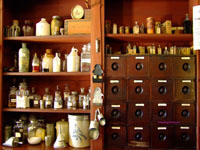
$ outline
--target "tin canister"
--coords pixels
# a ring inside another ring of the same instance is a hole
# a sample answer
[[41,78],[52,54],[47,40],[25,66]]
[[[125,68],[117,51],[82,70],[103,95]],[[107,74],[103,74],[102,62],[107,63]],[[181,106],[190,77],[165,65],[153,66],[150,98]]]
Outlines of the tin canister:
[[88,130],[89,132],[89,116],[87,115],[68,115],[69,123],[69,145],[76,148],[80,148],[89,147],[90,145],[89,134]]
[[7,141],[12,135],[12,126],[8,125],[7,124],[4,128],[4,141]]
[[51,144],[49,145],[53,145],[53,143],[55,139],[55,127],[53,123],[47,123],[46,126],[46,134],[47,136],[51,136]]
[[154,34],[154,28],[155,22],[153,17],[149,17],[145,20],[147,20],[147,34]]

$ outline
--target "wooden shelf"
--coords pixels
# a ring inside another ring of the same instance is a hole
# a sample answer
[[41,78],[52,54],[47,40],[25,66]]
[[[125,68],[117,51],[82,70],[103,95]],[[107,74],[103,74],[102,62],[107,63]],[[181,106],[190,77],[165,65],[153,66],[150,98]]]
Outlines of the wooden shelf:
[[137,41],[141,42],[145,41],[160,42],[164,41],[179,42],[192,42],[193,40],[193,35],[191,34],[106,34],[106,37],[109,41],[110,39],[123,41],[130,42],[137,42]]
[[15,108],[3,108],[3,112],[25,112],[40,113],[69,113],[84,114],[89,114],[90,112],[90,110],[76,109],[52,109],[54,108],[50,109],[46,109],[32,108],[23,109]]
[[3,75],[6,76],[90,76],[90,72],[4,72]]
[[[56,150],[52,147],[54,146],[49,147],[45,147],[45,145],[43,141],[41,144],[37,145],[28,145],[30,144],[21,145],[18,147],[13,148],[11,147],[0,146],[0,149],[7,150]],[[72,148],[74,147],[67,146],[66,148],[62,148],[62,150],[77,150],[77,148]],[[88,148],[78,148],[78,150],[90,150],[89,146]]]
[[4,40],[7,41],[13,41],[28,42],[32,42],[49,43],[85,43],[90,42],[90,34],[86,34],[88,35],[71,35],[55,36],[27,36],[11,37],[4,37]]

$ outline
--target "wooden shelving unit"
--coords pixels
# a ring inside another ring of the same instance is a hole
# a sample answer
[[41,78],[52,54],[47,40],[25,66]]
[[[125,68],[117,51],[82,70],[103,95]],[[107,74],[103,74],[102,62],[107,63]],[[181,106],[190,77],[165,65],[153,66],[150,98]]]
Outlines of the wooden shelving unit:
[[90,35],[88,34],[84,35],[72,35],[56,36],[29,36],[23,37],[25,36],[15,37],[6,37],[5,36],[4,41],[8,41],[25,42],[32,42],[49,43],[85,43],[90,42]]

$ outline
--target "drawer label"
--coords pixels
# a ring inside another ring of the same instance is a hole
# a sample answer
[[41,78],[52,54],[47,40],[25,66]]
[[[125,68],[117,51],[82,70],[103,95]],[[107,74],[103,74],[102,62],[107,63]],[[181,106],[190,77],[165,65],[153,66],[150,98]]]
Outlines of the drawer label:
[[111,60],[117,60],[121,58],[119,57],[111,57],[110,56]]
[[134,127],[134,130],[143,130],[143,127]]
[[143,83],[143,80],[134,80],[134,83]]
[[144,57],[135,57],[135,59],[138,59],[136,60],[140,59],[144,59]]
[[165,106],[166,108],[167,104],[165,103],[158,103],[159,108],[161,106]]
[[112,108],[120,108],[120,105],[111,105]]
[[192,105],[184,103],[180,105],[183,106],[187,106],[188,107]]
[[191,83],[191,80],[182,80],[182,83]]
[[139,106],[144,107],[144,103],[136,103],[135,106]]
[[167,83],[167,80],[158,80],[158,83]]
[[190,60],[190,57],[181,57],[181,60]]
[[167,130],[167,127],[158,127],[157,130]]
[[110,127],[113,129],[120,130],[120,127]]
[[189,130],[191,128],[187,126],[181,126],[180,129],[185,130]]
[[119,80],[110,80],[110,83],[119,83]]

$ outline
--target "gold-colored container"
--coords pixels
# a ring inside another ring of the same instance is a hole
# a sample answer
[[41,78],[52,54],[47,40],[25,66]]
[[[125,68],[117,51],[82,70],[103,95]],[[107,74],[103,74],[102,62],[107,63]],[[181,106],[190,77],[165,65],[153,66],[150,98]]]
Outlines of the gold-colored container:
[[130,32],[129,26],[125,26],[125,34],[129,34]]
[[120,26],[119,28],[119,32],[120,34],[124,34],[124,26]]
[[145,20],[147,20],[147,34],[154,34],[154,24],[155,26],[154,18],[153,17],[149,17]]
[[59,16],[54,16],[52,17],[51,26],[51,35],[54,35],[56,27],[57,28],[58,28],[59,31],[63,24],[62,18]]
[[58,136],[60,130],[63,135],[66,143],[70,142],[69,141],[69,126],[68,122],[63,119],[60,121],[56,122],[56,136]]
[[145,54],[145,47],[143,46],[139,46],[139,53],[141,54]]

